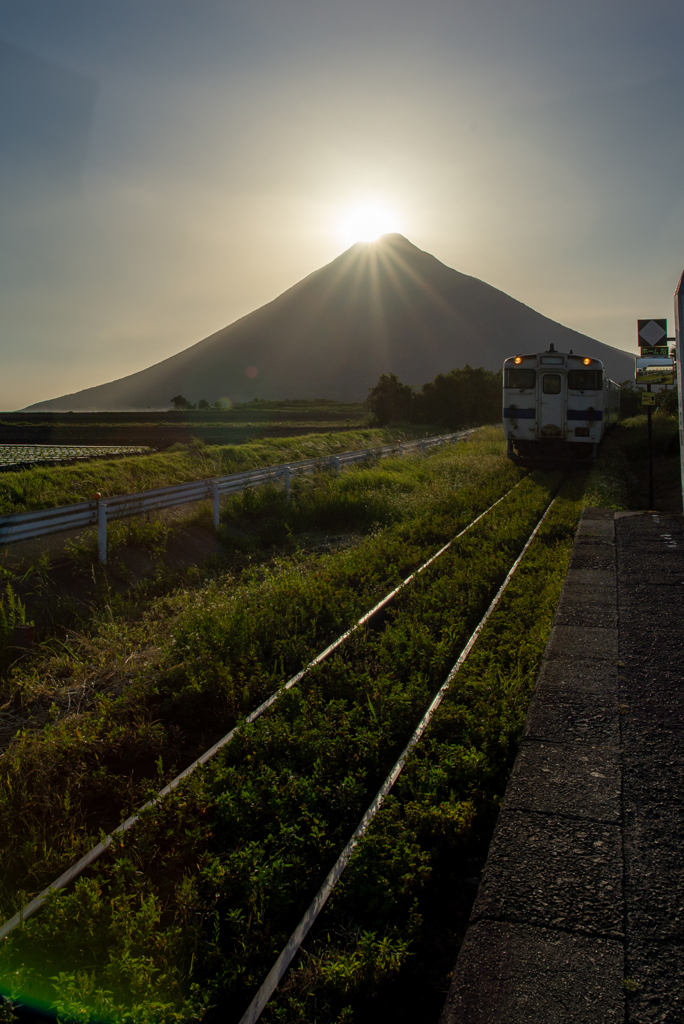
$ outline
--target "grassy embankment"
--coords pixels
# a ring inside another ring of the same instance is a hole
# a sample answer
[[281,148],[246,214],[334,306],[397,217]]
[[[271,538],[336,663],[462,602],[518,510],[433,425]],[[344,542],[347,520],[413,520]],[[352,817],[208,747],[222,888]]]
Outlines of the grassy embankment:
[[35,467],[0,474],[0,515],[52,507],[89,500],[96,491],[104,497],[197,480],[292,461],[333,455],[343,452],[388,444],[404,439],[440,433],[439,429],[405,427],[348,430],[333,434],[301,434],[292,438],[269,438],[242,444],[207,446],[200,440],[160,453],[127,459],[95,462],[63,467]]
[[[375,627],[358,634],[336,657],[308,677],[127,837],[118,850],[3,945],[0,983],[55,1004],[72,1019],[191,1020],[201,1016],[205,999],[217,1006],[207,1019],[237,1019],[325,874],[546,504],[559,476],[535,474],[408,591]],[[29,718],[3,757],[0,820],[6,914],[86,847],[99,826],[109,827],[147,791],[189,760],[191,753],[279,684],[384,590],[508,487],[519,474],[501,455],[500,432],[489,431],[478,442],[432,456],[301,482],[290,508],[274,488],[233,499],[225,515],[257,544],[280,543],[315,522],[366,534],[354,548],[324,556],[299,553],[153,601],[136,622],[116,608],[71,647],[15,672],[4,692]],[[574,474],[468,663],[350,866],[344,881],[266,1018],[273,1021],[365,1020],[387,1012],[402,1020],[416,1015],[418,1003],[436,1019],[473,893],[467,879],[480,869],[519,737],[538,662],[543,652],[581,506],[616,500],[617,484],[600,466],[589,474]],[[31,732],[31,708],[53,697],[53,725]],[[64,708],[65,692],[81,701],[77,710]]]
[[[208,501],[111,523],[108,528],[109,572],[101,573],[96,563],[96,530],[85,530],[75,541],[56,535],[43,541],[0,548],[0,673],[12,657],[11,642],[13,625],[25,616],[36,623],[36,638],[40,643],[61,635],[65,629],[86,629],[94,608],[105,610],[125,592],[135,604],[174,589],[186,579],[188,567],[212,553],[215,561],[230,569],[237,562],[258,559],[266,545],[263,539],[255,545],[237,543],[234,535],[222,549],[214,535]],[[287,439],[269,439],[243,445],[206,446],[200,441],[157,455],[60,467],[37,467],[0,474],[0,514],[28,511],[88,500],[97,492],[107,497],[254,468],[389,444],[426,434],[410,428],[353,430],[329,435],[303,435]],[[235,557],[242,546],[243,558]],[[5,587],[8,580],[14,593]]]

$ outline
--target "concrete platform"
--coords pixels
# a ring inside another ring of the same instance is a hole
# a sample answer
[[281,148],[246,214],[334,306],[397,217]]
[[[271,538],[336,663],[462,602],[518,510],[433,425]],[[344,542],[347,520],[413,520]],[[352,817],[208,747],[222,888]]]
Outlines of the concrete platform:
[[684,1017],[684,540],[681,517],[587,509],[581,519],[562,595],[466,936],[440,1024],[603,1024],[607,1022],[682,1024]]

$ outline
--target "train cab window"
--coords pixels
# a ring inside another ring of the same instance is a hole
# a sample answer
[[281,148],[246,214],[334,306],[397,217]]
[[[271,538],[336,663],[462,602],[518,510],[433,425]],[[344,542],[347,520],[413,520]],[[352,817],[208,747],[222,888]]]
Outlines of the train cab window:
[[548,373],[543,374],[543,394],[559,394],[561,391],[561,379],[560,374]]
[[534,369],[521,369],[507,368],[505,371],[505,378],[504,387],[518,389],[522,390],[535,388],[536,372]]
[[602,390],[603,386],[603,371],[599,369],[582,370],[574,369],[569,371],[568,376],[568,386],[570,390]]

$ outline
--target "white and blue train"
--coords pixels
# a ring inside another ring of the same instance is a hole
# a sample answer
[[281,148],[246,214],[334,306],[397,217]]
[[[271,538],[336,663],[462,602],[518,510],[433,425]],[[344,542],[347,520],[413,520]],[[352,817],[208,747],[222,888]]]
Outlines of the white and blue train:
[[503,367],[503,425],[508,444],[507,452],[509,459],[522,464],[543,461],[595,461],[602,436],[619,420],[620,386],[607,378],[601,361],[594,358],[557,352],[551,344],[548,351],[526,355],[516,355],[505,360]]

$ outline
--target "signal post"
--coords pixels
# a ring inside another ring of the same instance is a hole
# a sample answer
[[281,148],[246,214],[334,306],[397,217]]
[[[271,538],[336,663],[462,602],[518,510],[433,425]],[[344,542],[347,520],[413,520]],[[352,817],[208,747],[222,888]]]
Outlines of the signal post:
[[[635,361],[635,380],[637,384],[644,384],[646,389],[642,394],[642,404],[647,411],[648,465],[648,507],[653,510],[654,500],[652,434],[652,413],[656,395],[651,392],[652,384],[668,385],[674,384],[674,363],[668,347],[667,324],[667,319],[644,319],[637,322],[638,340],[640,354]],[[682,428],[680,415],[680,438]],[[681,387],[679,397],[681,408]]]
[[684,512],[684,412],[683,397],[682,362],[684,355],[682,349],[684,342],[683,338],[684,326],[684,273],[683,271],[675,293],[674,300],[675,322],[675,345],[677,372],[680,452],[680,469],[682,493],[682,504]]

